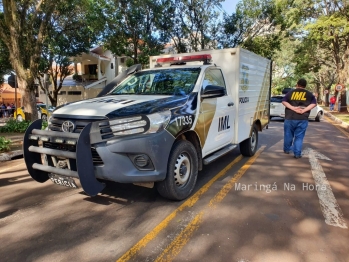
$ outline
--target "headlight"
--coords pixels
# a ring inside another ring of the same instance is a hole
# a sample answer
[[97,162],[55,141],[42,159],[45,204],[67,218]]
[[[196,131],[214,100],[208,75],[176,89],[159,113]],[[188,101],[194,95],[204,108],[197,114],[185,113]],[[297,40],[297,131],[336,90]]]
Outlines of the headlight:
[[150,126],[146,133],[155,133],[160,131],[164,129],[167,125],[169,121],[171,116],[171,112],[169,111],[165,111],[163,112],[156,113],[146,116],[149,118],[150,122]]
[[142,133],[145,131],[145,127],[148,123],[144,120],[143,120],[141,116],[136,116],[138,117],[125,118],[121,119],[111,120],[109,121],[111,130],[112,130],[114,135],[127,135],[131,134]]
[[142,133],[147,134],[159,132],[165,128],[169,121],[171,116],[171,111],[164,111],[166,112],[155,113],[146,116],[149,120],[149,125],[147,119],[144,119],[144,116],[139,116],[127,118],[111,120],[109,121],[110,127],[112,131],[115,136],[124,135],[137,134]]

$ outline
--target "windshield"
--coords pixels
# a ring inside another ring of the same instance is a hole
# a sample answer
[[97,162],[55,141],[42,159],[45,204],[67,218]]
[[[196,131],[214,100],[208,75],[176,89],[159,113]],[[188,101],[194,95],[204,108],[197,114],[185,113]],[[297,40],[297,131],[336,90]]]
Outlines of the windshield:
[[152,95],[186,95],[190,93],[193,89],[200,73],[201,68],[180,68],[176,69],[152,70],[139,72],[129,77],[113,90],[110,94],[117,95],[131,94]]

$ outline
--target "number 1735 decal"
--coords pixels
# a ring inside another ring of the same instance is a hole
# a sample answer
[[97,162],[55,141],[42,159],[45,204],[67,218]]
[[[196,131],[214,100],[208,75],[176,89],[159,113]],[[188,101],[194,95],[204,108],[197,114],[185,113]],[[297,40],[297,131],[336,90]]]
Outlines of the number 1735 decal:
[[190,115],[188,116],[179,116],[175,118],[176,125],[178,126],[191,125],[193,122],[192,116]]

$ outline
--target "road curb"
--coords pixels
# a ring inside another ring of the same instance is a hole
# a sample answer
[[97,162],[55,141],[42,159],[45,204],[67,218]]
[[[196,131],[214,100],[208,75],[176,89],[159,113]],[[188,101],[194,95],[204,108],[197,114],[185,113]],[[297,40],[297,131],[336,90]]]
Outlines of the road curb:
[[340,119],[336,117],[329,112],[325,110],[324,111],[325,116],[329,117],[331,119],[337,123],[341,125],[341,127],[342,127],[348,131],[349,133],[349,124],[348,124],[344,122]]
[[16,157],[24,155],[23,154],[23,150],[16,150],[8,152],[0,153],[0,162],[2,162],[11,160]]

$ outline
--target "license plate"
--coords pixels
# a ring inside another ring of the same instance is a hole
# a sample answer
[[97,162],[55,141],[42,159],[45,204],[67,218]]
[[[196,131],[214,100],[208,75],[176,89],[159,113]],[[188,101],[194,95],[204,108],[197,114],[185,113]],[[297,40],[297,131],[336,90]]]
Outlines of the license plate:
[[57,175],[53,174],[49,174],[49,177],[52,182],[58,185],[59,185],[72,188],[78,188],[74,180],[74,179],[68,177],[64,177]]

